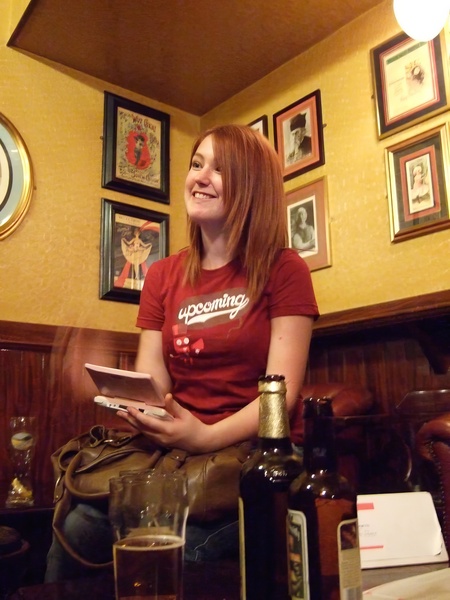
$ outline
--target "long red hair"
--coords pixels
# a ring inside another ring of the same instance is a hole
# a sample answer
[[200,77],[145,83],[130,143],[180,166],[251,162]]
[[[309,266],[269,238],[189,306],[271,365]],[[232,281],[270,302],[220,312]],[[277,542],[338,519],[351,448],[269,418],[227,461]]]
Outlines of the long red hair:
[[[249,297],[254,300],[260,296],[267,282],[271,267],[278,253],[287,243],[286,207],[281,167],[277,154],[266,138],[260,133],[248,126],[234,125],[225,125],[212,128],[202,133],[193,145],[191,160],[203,140],[208,136],[212,137],[215,158],[221,169],[223,189],[224,204],[227,217],[225,226],[228,237],[228,249],[231,255],[239,258],[247,273]],[[202,245],[200,227],[188,219],[189,237],[190,244],[186,264],[186,278],[194,286],[201,272]]]

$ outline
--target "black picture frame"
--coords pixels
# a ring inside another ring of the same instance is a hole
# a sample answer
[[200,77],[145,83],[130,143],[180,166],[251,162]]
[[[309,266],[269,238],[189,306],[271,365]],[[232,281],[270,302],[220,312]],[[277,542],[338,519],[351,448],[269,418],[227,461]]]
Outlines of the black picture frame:
[[382,139],[447,110],[449,106],[448,62],[444,33],[427,42],[413,40],[403,32],[370,50],[371,59],[378,137]]
[[145,276],[150,265],[157,260],[168,256],[169,246],[169,215],[146,209],[102,198],[101,205],[100,281],[100,299],[138,304]]
[[103,156],[102,187],[166,204],[170,203],[169,195],[170,175],[170,115],[105,91],[104,96]]
[[[293,178],[325,164],[325,159],[321,99],[320,89],[315,91],[284,108],[273,115],[274,144],[282,165],[283,175],[285,181]],[[293,136],[296,130],[302,130],[304,136],[299,144]]]
[[263,115],[247,124],[249,125],[249,126],[263,134],[264,136],[268,138],[268,117],[267,115]]

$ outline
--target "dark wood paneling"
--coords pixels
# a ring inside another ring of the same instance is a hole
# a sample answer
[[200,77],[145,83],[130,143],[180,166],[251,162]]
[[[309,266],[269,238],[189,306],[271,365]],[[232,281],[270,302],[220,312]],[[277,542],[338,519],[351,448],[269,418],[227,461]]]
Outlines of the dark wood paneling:
[[361,385],[373,391],[376,404],[380,411],[392,414],[406,393],[415,389],[437,389],[450,387],[450,373],[437,374],[433,371],[418,342],[414,339],[406,337],[389,337],[362,342],[360,338],[355,339],[351,337],[339,336],[339,342],[330,338],[312,339],[311,350],[306,379],[309,384],[330,381],[348,382]]
[[[92,400],[97,390],[83,366],[86,361],[122,368],[133,369],[139,334],[0,321],[0,463],[3,467],[3,480],[11,476],[7,452],[7,422],[12,415],[37,415],[39,422],[39,437],[35,468],[36,479],[51,486],[53,476],[50,460],[51,453],[71,437],[98,423],[122,426],[122,422],[111,412],[96,406]],[[450,291],[395,302],[323,316],[315,325],[306,377],[307,383],[338,382],[361,385],[373,391],[378,411],[393,413],[405,394],[411,390],[450,388],[450,346],[449,339]]]
[[34,467],[35,480],[50,485],[54,481],[50,459],[52,452],[74,435],[87,429],[97,422],[119,426],[123,423],[111,412],[96,406],[92,401],[96,388],[84,368],[84,362],[97,362],[105,365],[133,369],[138,339],[137,334],[133,334],[87,329],[24,324],[2,321],[0,325],[0,393],[2,408],[0,415],[0,464],[4,465],[3,478],[8,480],[12,475],[7,452],[7,423],[12,415],[35,415],[38,419],[39,434]]

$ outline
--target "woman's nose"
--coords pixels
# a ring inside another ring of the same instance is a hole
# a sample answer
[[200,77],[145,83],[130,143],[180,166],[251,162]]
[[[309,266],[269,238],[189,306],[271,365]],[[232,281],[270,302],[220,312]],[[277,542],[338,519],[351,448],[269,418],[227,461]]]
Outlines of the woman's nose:
[[196,171],[196,173],[195,178],[197,182],[208,182],[210,178],[210,172],[209,167],[205,166],[200,169],[200,170]]

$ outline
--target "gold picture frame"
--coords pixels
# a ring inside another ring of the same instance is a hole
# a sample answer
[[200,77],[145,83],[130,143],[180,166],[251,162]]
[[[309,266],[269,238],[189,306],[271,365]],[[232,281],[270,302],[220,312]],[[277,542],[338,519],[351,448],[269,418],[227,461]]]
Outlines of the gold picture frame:
[[391,242],[398,242],[444,229],[450,227],[449,208],[449,183],[448,179],[449,157],[449,138],[448,125],[444,124],[386,148],[385,155],[390,222]]
[[24,141],[15,127],[4,115],[0,113],[0,240],[6,238],[17,228],[25,216],[30,204],[33,188],[33,175],[30,157]]
[[311,272],[331,266],[330,236],[329,232],[327,199],[326,178],[321,178],[306,185],[295,189],[286,194],[288,231],[289,247],[295,249],[308,265]]

